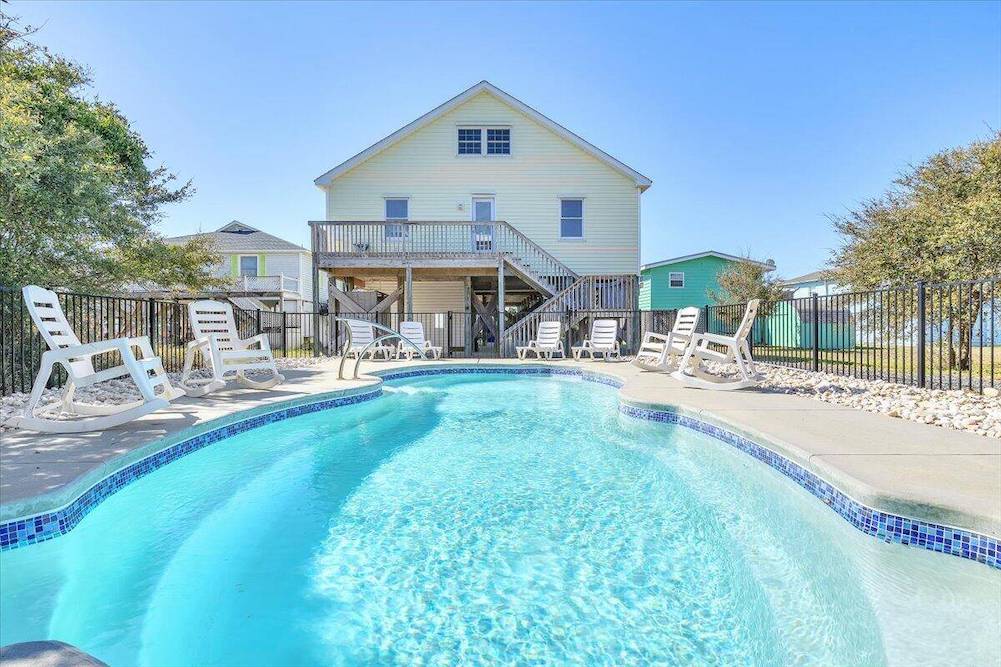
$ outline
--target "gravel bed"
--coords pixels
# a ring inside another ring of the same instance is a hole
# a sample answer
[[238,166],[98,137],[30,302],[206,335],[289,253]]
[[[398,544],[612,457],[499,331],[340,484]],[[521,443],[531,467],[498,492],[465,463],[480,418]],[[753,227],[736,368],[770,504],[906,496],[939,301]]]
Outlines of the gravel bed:
[[984,394],[963,390],[930,390],[878,380],[868,380],[758,364],[756,369],[763,374],[762,388],[768,391],[801,395],[827,402],[912,421],[970,432],[1001,440],[1001,399],[997,388],[985,388]]

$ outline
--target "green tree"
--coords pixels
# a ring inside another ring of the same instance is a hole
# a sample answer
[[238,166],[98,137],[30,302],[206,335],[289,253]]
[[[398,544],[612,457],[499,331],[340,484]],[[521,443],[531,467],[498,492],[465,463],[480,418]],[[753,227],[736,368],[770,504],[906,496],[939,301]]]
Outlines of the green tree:
[[[976,280],[1001,276],[1001,132],[988,139],[974,142],[967,146],[940,152],[902,174],[884,195],[863,203],[858,210],[832,218],[835,228],[843,238],[843,245],[834,252],[831,262],[839,281],[855,289],[911,287],[917,280],[935,283]],[[931,291],[928,311],[944,326],[950,367],[965,370],[969,368],[974,325],[986,299],[996,298],[988,283],[973,283],[962,286],[962,298],[951,299],[952,292]]]
[[773,302],[787,297],[787,290],[781,286],[781,279],[774,275],[774,261],[768,260],[767,267],[745,256],[745,261],[730,263],[716,278],[721,289],[709,289],[709,297],[718,304],[743,303],[753,299],[760,299],[764,302]]
[[219,283],[208,271],[217,258],[206,244],[196,241],[182,246],[169,246],[155,230],[164,205],[185,200],[193,191],[190,183],[173,188],[175,177],[162,166],[148,167],[151,151],[115,105],[86,96],[90,78],[84,68],[31,42],[33,30],[20,27],[14,18],[0,14],[0,285],[38,284],[84,290],[116,290],[128,284],[154,284],[169,288],[197,288]]

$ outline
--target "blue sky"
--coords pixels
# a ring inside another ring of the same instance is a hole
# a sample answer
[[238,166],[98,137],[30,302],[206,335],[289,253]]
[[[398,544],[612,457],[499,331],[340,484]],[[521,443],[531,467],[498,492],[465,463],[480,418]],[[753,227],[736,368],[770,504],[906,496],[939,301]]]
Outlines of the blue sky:
[[505,4],[139,3],[14,3],[6,11],[42,28],[38,41],[92,68],[95,94],[117,103],[156,153],[156,159],[198,188],[192,200],[169,208],[163,233],[178,234],[213,229],[234,218],[307,245],[306,220],[323,217],[323,196],[312,182],[315,177],[483,78],[494,83],[654,180],[643,199],[643,262],[709,249],[776,259],[779,274],[789,277],[820,268],[838,242],[827,218],[882,192],[900,170],[939,149],[963,144],[1001,127],[1001,3],[687,4]]

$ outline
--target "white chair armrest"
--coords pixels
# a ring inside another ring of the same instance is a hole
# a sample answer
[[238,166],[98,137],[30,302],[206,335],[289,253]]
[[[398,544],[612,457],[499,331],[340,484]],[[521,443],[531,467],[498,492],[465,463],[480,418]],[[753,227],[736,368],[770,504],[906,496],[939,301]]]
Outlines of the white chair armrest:
[[653,332],[646,332],[644,335],[643,344],[651,342],[667,343],[670,339],[670,335],[666,335]]
[[57,349],[59,350],[49,350],[46,354],[60,358],[72,358],[86,356],[91,356],[107,352],[118,351],[124,355],[125,353],[132,354],[130,342],[130,338],[117,338],[104,341],[99,341],[73,346]]
[[725,345],[734,343],[735,339],[731,336],[727,336],[709,333],[698,334],[700,342],[704,341],[707,342]]
[[246,349],[251,345],[257,344],[261,350],[270,350],[270,342],[268,334],[259,334],[247,339],[243,339],[239,341]]

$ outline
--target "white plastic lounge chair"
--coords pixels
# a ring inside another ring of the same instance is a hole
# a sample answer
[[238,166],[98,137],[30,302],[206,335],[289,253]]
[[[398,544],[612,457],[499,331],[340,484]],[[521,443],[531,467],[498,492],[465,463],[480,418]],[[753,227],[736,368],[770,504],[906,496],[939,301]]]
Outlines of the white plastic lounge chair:
[[[756,299],[749,301],[743,317],[733,336],[706,333],[696,334],[692,337],[677,370],[670,375],[687,386],[713,390],[735,390],[753,386],[759,384],[747,340],[750,333],[760,301]],[[739,375],[737,379],[730,379],[711,374],[705,370],[704,363],[711,361],[721,363],[736,363]],[[726,348],[722,353],[709,348],[710,343]]]
[[[346,341],[342,352],[343,356],[357,358],[367,346],[376,339],[375,331],[373,326],[359,321],[349,320],[347,322],[351,335],[350,348]],[[366,354],[373,360],[377,355],[388,361],[393,356],[395,349],[380,342],[372,346]]]
[[579,360],[586,354],[594,361],[596,354],[602,354],[606,362],[613,356],[620,358],[620,346],[617,338],[618,328],[618,320],[610,319],[597,319],[593,321],[589,338],[584,341],[582,345],[571,347],[574,359]]
[[524,360],[531,351],[540,359],[544,357],[551,361],[558,352],[560,358],[566,358],[565,352],[562,340],[562,327],[560,321],[544,321],[539,323],[535,339],[530,341],[526,346],[517,346],[516,350],[518,358]]
[[[172,386],[159,358],[154,356],[148,337],[122,338],[82,344],[69,325],[55,292],[31,284],[21,289],[28,312],[49,348],[42,356],[40,369],[24,412],[6,421],[7,426],[53,433],[75,433],[105,429],[130,421],[167,406],[171,400],[184,395],[184,391]],[[118,405],[77,404],[73,399],[76,388],[130,375],[142,397],[139,401]],[[59,402],[36,409],[55,364],[62,364],[68,376]],[[121,358],[121,365],[99,371],[95,370],[92,358],[96,355],[117,352]],[[56,406],[56,411],[81,416],[72,420],[58,420],[43,415],[52,412]],[[137,357],[133,348],[139,348],[141,355]],[[158,395],[155,390],[158,386],[162,389]]]
[[434,346],[426,339],[423,326],[420,322],[412,321],[402,321],[400,325],[399,332],[403,337],[412,341],[414,345],[400,339],[396,353],[396,359],[404,358],[411,359],[415,356],[419,356],[418,351],[423,352],[425,356],[429,356],[434,359],[440,359],[443,349],[439,346]]
[[688,307],[680,310],[677,315],[670,334],[665,335],[653,332],[646,333],[635,358],[632,364],[648,370],[668,372],[677,368],[678,362],[685,351],[690,340],[696,329],[700,315],[700,309],[696,307]]
[[[278,372],[271,350],[267,333],[244,339],[239,338],[231,304],[212,300],[201,300],[190,303],[188,307],[190,325],[195,339],[187,344],[181,383],[190,396],[201,396],[226,386],[226,374],[234,373],[237,380],[244,386],[255,389],[269,389],[281,383],[286,379]],[[194,386],[190,381],[195,352],[200,352],[213,377],[206,383]],[[250,370],[271,370],[271,377],[263,381],[250,380],[245,373]]]

